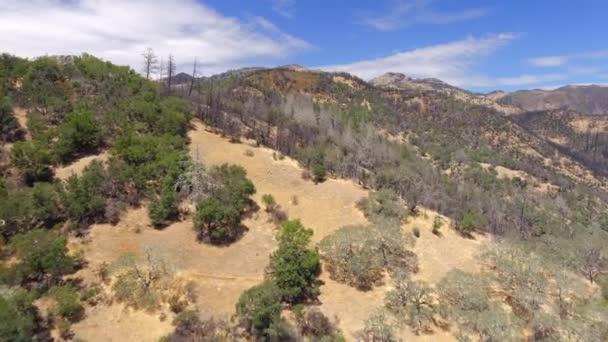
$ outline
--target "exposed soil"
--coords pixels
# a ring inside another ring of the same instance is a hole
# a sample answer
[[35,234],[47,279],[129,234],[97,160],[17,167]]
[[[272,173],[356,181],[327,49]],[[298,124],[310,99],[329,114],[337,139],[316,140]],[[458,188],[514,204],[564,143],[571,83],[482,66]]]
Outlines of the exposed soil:
[[91,162],[95,160],[99,161],[104,162],[108,160],[109,155],[107,151],[104,151],[96,155],[87,156],[79,159],[69,164],[55,169],[55,176],[59,179],[63,180],[67,180],[70,176],[75,175],[81,175],[83,171]]

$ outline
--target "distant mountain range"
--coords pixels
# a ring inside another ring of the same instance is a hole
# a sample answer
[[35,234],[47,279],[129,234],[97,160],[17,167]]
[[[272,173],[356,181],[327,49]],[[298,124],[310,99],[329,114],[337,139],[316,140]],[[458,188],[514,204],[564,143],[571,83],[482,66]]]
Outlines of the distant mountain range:
[[[400,73],[390,72],[368,81],[372,86],[389,89],[428,91],[434,91],[446,93],[475,103],[492,107],[504,113],[512,114],[538,111],[569,110],[588,115],[608,115],[608,87],[595,85],[583,86],[568,85],[554,90],[543,90],[539,89],[508,92],[504,91],[495,91],[484,94],[479,94],[454,86],[435,78],[412,78]],[[214,79],[219,80],[234,77],[243,77],[255,72],[269,69],[262,67],[250,67],[231,70],[208,77],[203,77],[199,79]],[[172,82],[177,85],[191,82],[192,76],[186,73],[178,73]],[[305,67],[298,65],[287,65],[277,68],[295,71],[308,71]]]
[[507,93],[508,92],[497,92],[486,95],[502,104],[516,107],[521,109],[526,112],[533,111],[540,111],[560,109],[566,109],[575,111],[590,115],[608,115],[608,87],[593,85],[587,86],[567,86],[552,90],[524,90]]

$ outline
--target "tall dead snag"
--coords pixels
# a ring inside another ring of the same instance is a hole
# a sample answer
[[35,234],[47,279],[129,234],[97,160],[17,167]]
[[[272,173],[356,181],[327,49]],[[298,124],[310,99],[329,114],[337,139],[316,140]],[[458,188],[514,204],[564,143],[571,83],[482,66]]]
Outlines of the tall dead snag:
[[197,74],[197,58],[195,58],[194,61],[193,66],[192,77],[189,89],[188,96],[190,97],[192,93],[196,80]]
[[158,59],[151,48],[147,48],[142,54],[143,60],[143,67],[142,71],[146,78],[147,79],[149,80],[152,74],[156,73],[158,69]]
[[175,59],[174,58],[172,54],[169,54],[167,64],[167,71],[166,69],[167,75],[167,82],[168,92],[171,93],[171,88],[173,79],[175,75],[176,69]]

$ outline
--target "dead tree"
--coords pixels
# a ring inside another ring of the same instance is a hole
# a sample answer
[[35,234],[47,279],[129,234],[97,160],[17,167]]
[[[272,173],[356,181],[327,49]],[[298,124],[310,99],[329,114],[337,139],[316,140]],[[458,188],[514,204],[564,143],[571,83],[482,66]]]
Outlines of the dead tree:
[[167,64],[167,82],[168,92],[171,93],[172,82],[175,75],[176,70],[176,66],[174,58],[172,54],[169,54]]
[[197,58],[195,57],[193,65],[192,77],[189,89],[188,96],[190,97],[192,93],[196,80],[197,74]]
[[158,69],[158,59],[151,48],[147,48],[142,54],[143,60],[143,69],[142,71],[145,75],[148,80],[150,79],[151,75],[155,73]]

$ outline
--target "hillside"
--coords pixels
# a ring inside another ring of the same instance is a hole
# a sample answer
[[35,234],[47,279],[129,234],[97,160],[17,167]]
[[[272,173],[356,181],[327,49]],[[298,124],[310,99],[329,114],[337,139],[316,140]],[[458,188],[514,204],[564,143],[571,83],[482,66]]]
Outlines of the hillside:
[[0,340],[69,340],[212,341],[251,340],[318,341],[453,341],[460,340],[505,341],[555,340],[600,341],[608,339],[606,300],[608,260],[608,194],[606,189],[604,119],[563,111],[508,113],[494,102],[433,80],[412,80],[396,74],[369,83],[348,74],[315,71],[292,65],[271,69],[248,69],[196,80],[192,93],[182,85],[148,81],[126,67],[118,67],[89,55],[61,58],[43,57],[29,61],[4,54],[0,60],[1,135],[0,178],[0,251]]
[[500,96],[493,96],[499,103],[517,107],[524,111],[539,111],[563,109],[574,111],[591,115],[608,115],[608,87],[593,85],[587,86],[566,86],[553,90],[526,90],[500,94]]

